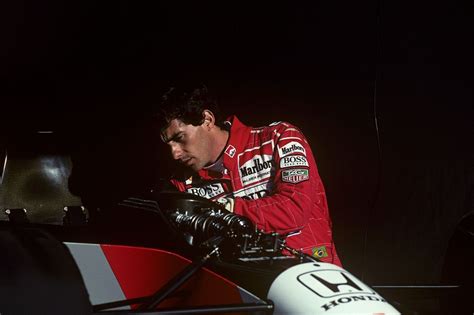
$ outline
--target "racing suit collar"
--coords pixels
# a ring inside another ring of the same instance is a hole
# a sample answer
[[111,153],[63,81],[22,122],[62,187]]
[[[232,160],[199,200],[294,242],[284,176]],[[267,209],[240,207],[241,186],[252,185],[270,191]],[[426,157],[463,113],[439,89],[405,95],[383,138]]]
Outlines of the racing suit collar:
[[[226,125],[230,126],[229,131],[229,138],[223,153],[223,171],[222,175],[227,175],[227,171],[233,169],[235,165],[238,161],[237,153],[242,151],[247,143],[251,132],[250,132],[252,128],[243,124],[235,115],[231,115],[233,116],[228,117],[225,123]],[[206,179],[216,176],[215,175],[211,175],[212,171],[205,169],[201,169],[198,173],[201,178]]]
[[224,167],[227,169],[232,169],[232,167],[237,161],[238,157],[236,152],[242,152],[247,144],[249,135],[252,128],[243,124],[234,114],[228,118],[226,122],[230,124],[229,137],[227,145],[224,152]]

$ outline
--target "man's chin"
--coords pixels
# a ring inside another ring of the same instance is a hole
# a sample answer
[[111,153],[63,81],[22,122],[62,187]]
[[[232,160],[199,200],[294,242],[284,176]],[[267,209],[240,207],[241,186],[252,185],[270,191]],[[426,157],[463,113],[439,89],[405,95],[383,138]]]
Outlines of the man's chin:
[[204,168],[200,163],[197,163],[198,161],[194,159],[190,159],[185,162],[181,162],[180,164],[183,168],[197,172]]
[[192,163],[185,166],[187,167],[187,168],[192,170],[196,172],[200,171],[203,167],[200,165],[196,163]]
[[200,171],[200,170],[203,168],[198,165],[194,164],[191,165],[187,167],[189,168],[196,172]]

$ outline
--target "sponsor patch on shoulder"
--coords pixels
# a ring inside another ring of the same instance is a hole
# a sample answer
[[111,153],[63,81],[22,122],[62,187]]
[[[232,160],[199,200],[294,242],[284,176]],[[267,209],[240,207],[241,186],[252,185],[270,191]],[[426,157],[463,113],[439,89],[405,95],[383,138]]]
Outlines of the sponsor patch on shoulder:
[[280,168],[285,168],[299,166],[309,166],[308,162],[306,157],[302,155],[288,155],[290,156],[283,157],[280,161]]
[[234,146],[230,145],[229,144],[225,151],[226,154],[232,158],[233,158],[236,152],[236,150]]
[[307,169],[291,169],[287,170],[283,170],[281,174],[282,181],[295,184],[301,182],[305,181],[309,179],[309,170]]
[[301,143],[296,141],[292,141],[280,147],[279,145],[278,150],[279,153],[281,159],[282,158],[288,155],[296,153],[300,153],[304,155],[306,155],[306,153],[305,149]]

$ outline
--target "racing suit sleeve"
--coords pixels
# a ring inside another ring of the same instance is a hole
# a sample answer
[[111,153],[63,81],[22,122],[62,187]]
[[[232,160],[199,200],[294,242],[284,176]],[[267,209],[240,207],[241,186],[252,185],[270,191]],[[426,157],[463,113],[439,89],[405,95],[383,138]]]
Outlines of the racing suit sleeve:
[[[258,228],[268,232],[273,231],[283,234],[300,231],[310,220],[324,220],[324,227],[330,230],[330,222],[326,197],[323,185],[317,170],[316,163],[312,151],[303,134],[296,127],[290,126],[275,133],[275,145],[273,153],[275,172],[272,185],[272,189],[267,196],[253,200],[249,200],[241,198],[235,198],[234,213],[246,216],[254,222]],[[329,231],[319,231],[326,235]]]

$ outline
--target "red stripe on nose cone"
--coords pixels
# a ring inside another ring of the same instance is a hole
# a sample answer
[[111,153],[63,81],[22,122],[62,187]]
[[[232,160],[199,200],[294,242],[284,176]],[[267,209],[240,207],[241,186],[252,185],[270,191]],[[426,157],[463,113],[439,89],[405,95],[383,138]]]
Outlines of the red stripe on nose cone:
[[[188,265],[191,263],[188,259],[173,253],[161,250],[126,246],[100,245],[127,299],[147,296],[154,293]],[[248,302],[249,293],[243,292],[232,282],[208,270],[203,268],[174,294],[158,307],[172,307],[177,306],[181,307],[218,304],[225,304],[242,303],[242,298]],[[245,298],[240,294],[245,293]]]

